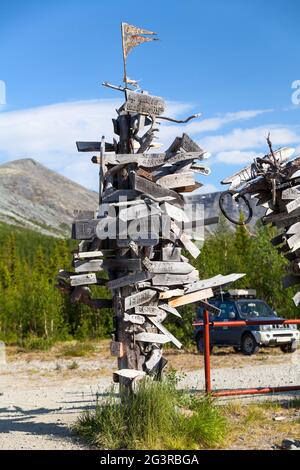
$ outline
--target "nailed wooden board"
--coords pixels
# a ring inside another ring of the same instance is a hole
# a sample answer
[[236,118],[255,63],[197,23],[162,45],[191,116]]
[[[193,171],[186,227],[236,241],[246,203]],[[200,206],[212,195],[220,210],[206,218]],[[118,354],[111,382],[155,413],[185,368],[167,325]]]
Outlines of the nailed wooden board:
[[181,261],[181,248],[173,246],[169,247],[163,247],[162,250],[162,261],[177,261],[177,262]]
[[[287,204],[286,207],[287,212],[290,213],[294,211],[300,207],[300,197],[297,197],[299,198],[295,199]],[[300,194],[298,195],[300,196]]]
[[90,274],[78,275],[70,276],[70,280],[71,286],[81,286],[86,285],[97,284],[97,280],[96,275],[95,273],[88,273]]
[[152,96],[147,94],[134,92],[126,89],[126,98],[127,98],[124,109],[126,112],[133,113],[142,114],[152,116],[158,116],[164,113],[165,108],[165,104],[162,98],[156,96]]
[[[100,152],[101,146],[101,142],[76,142],[78,152]],[[105,151],[108,152],[112,152],[115,150],[114,145],[109,143],[105,143]]]
[[133,185],[135,190],[146,195],[155,200],[163,199],[167,197],[171,197],[174,198],[174,204],[178,204],[179,206],[183,206],[184,202],[182,198],[179,194],[174,191],[167,189],[168,188],[163,188],[155,183],[147,180],[134,174],[133,177]]
[[148,272],[142,271],[134,274],[131,274],[124,276],[118,278],[110,281],[106,284],[109,289],[115,289],[120,288],[125,286],[134,285],[145,280],[151,279],[152,275]]
[[160,274],[156,275],[152,278],[152,282],[153,286],[175,286],[179,285],[190,284],[199,280],[199,274],[197,270],[193,270],[190,274],[185,275],[184,273],[183,275],[177,274]]
[[170,218],[175,220],[179,222],[189,222],[189,219],[185,211],[169,203],[165,202],[160,206],[163,212],[167,214]]
[[75,260],[87,259],[94,258],[98,258],[103,257],[103,252],[101,251],[90,251],[88,252],[82,252],[74,253],[73,256]]
[[180,318],[182,318],[181,314],[177,311],[175,307],[173,307],[166,303],[161,303],[160,301],[159,306],[159,308],[164,310],[168,313],[172,314],[177,317]]
[[188,235],[184,232],[173,222],[171,222],[171,229],[174,233],[179,239],[185,248],[195,259],[200,255],[200,251],[198,247],[193,243]]
[[173,189],[177,188],[181,188],[187,186],[192,186],[195,184],[195,180],[192,172],[188,172],[186,173],[178,173],[164,176],[156,180],[156,185],[157,184],[165,188]]
[[138,194],[136,191],[128,189],[129,190],[115,190],[112,192],[106,194],[105,192],[103,195],[102,202],[105,203],[115,203],[119,202],[121,198],[123,199],[132,200],[136,198]]
[[133,324],[142,325],[145,323],[145,317],[144,317],[141,315],[132,314],[130,315],[125,312],[124,315],[124,320],[125,322],[129,322]]
[[132,295],[125,298],[124,299],[124,310],[126,311],[139,305],[141,305],[151,301],[152,300],[157,296],[157,292],[153,290],[149,289],[146,289],[146,290],[138,292]]
[[293,298],[294,304],[298,307],[300,304],[300,292],[298,292]]
[[162,300],[170,299],[171,298],[180,296],[184,295],[184,289],[181,289],[177,288],[179,289],[174,289],[163,292],[162,291],[159,295],[159,299]]
[[145,363],[145,365],[147,369],[149,372],[153,370],[159,363],[162,357],[162,353],[161,349],[157,348],[155,349],[153,349],[150,357]]
[[144,260],[144,264],[149,271],[150,272],[154,274],[174,273],[175,274],[188,274],[194,270],[194,267],[188,263],[184,262],[166,262],[148,261]]
[[294,251],[300,248],[300,233],[296,233],[296,234],[290,237],[287,241],[287,243],[289,247],[292,251]]
[[293,235],[299,232],[300,232],[300,222],[296,222],[296,223],[290,226],[286,233],[288,234],[286,235]]
[[298,187],[294,187],[283,190],[281,194],[281,199],[284,200],[291,200],[298,199],[300,196],[300,186],[296,186]]
[[150,320],[157,328],[159,330],[166,336],[170,339],[168,340],[173,343],[177,348],[181,349],[182,345],[180,341],[175,338],[163,325],[156,320],[154,318],[150,317]]
[[146,217],[153,215],[159,215],[161,214],[161,210],[153,205],[148,206],[144,203],[142,203],[138,205],[134,205],[128,208],[125,208],[119,211],[119,218],[123,221],[129,221]]
[[149,333],[147,332],[143,332],[135,335],[135,339],[136,341],[152,343],[163,344],[170,342],[170,341],[169,337],[163,334]]
[[74,262],[75,273],[79,273],[98,272],[102,270],[103,268],[103,260],[95,260],[85,261],[79,260]]
[[135,309],[135,314],[142,315],[151,316],[155,316],[159,315],[162,310],[159,307],[155,306],[146,306],[142,305],[144,306],[136,306]]
[[96,229],[99,222],[99,221],[100,220],[96,219],[95,220],[85,221],[77,221],[72,224],[72,239],[79,240],[88,240],[93,238],[96,237]]
[[[150,238],[153,237],[149,235],[149,237],[145,238],[137,238],[133,241],[136,243],[136,245],[146,247],[151,247],[155,246],[159,243],[159,239],[157,238]],[[131,239],[117,239],[117,246],[121,248],[125,248],[130,246],[130,244],[132,241]]]
[[211,288],[211,289],[230,284],[245,276],[245,274],[238,274],[234,273],[232,274],[224,276],[222,275],[217,275],[211,278],[192,283],[190,284],[191,285],[185,286],[185,290],[186,294],[200,290],[205,289]]
[[173,307],[177,307],[185,305],[196,302],[199,300],[207,299],[214,296],[212,289],[203,289],[205,290],[195,292],[190,294],[187,294],[178,298],[168,301],[169,305]]

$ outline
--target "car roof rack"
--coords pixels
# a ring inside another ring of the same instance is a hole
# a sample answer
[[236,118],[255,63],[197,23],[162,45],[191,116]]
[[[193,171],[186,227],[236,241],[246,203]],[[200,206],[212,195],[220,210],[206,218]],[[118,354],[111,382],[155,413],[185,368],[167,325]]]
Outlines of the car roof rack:
[[255,298],[256,296],[256,290],[254,289],[231,289],[233,290],[228,290],[228,293],[231,298]]

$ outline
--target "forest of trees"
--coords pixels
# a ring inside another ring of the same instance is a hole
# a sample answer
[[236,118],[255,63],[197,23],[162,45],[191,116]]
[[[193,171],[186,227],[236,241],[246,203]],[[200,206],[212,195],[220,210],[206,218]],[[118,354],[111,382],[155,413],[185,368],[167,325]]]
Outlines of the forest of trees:
[[[71,269],[71,253],[76,247],[72,241],[62,240],[44,236],[31,231],[0,224],[0,339],[11,344],[15,343],[23,346],[42,345],[50,345],[59,340],[101,338],[109,336],[113,330],[113,316],[110,310],[95,311],[84,305],[71,305],[67,296],[62,295],[55,287],[57,274],[60,268]],[[274,228],[258,226],[254,235],[250,234],[247,227],[238,226],[235,232],[230,230],[225,220],[221,220],[216,232],[206,239],[199,258],[192,262],[198,270],[202,279],[208,278],[221,273],[228,274],[233,272],[246,273],[246,277],[235,283],[235,287],[256,288],[258,297],[264,299],[281,315],[288,317],[298,317],[298,310],[292,302],[293,288],[286,291],[282,288],[281,279],[285,274],[286,262],[283,256],[279,255],[269,242],[276,233]],[[192,320],[195,316],[195,304],[181,309],[183,320],[170,319],[167,326],[187,345],[192,337]],[[109,292],[103,287],[94,287],[94,296],[100,298],[109,298]]]

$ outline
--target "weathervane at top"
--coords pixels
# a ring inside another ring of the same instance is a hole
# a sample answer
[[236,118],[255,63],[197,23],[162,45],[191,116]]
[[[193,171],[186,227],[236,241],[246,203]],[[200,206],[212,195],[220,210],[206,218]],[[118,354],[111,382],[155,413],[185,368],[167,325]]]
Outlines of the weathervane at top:
[[126,87],[128,83],[129,84],[136,87],[137,85],[137,81],[129,79],[127,75],[127,58],[132,49],[137,46],[145,42],[148,42],[158,40],[158,37],[152,37],[157,35],[157,33],[144,29],[122,22],[121,24],[122,42],[123,57],[124,69],[124,78],[123,80]]

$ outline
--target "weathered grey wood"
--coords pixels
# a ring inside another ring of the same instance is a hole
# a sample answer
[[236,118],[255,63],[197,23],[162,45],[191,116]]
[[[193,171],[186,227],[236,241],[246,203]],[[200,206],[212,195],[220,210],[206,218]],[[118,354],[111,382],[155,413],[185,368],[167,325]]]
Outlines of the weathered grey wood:
[[179,239],[185,248],[195,259],[200,255],[200,251],[198,247],[192,242],[190,238],[185,232],[181,231],[179,227],[173,222],[171,224],[171,228],[174,233]]
[[132,314],[130,315],[125,312],[124,315],[124,321],[129,322],[133,324],[142,325],[145,323],[145,317],[144,317],[141,315]]
[[81,240],[88,240],[93,238],[96,237],[96,229],[99,222],[99,218],[94,220],[84,221],[77,221],[72,224],[72,239]]
[[[154,238],[148,237],[150,238],[137,238],[134,240],[135,242],[138,246],[149,247],[155,246],[159,243],[159,239],[158,238]],[[132,240],[130,239],[117,239],[117,246],[122,248],[129,247]]]
[[101,251],[90,251],[88,252],[82,252],[74,253],[73,256],[75,260],[87,259],[94,258],[98,258],[103,257],[103,252]]
[[179,222],[189,222],[189,219],[185,211],[169,203],[165,202],[160,206],[161,208],[170,218],[175,220]]
[[171,274],[160,274],[156,275],[152,278],[152,282],[153,286],[175,286],[179,285],[190,284],[199,280],[199,274],[197,270],[193,270],[190,274],[185,275]]
[[128,221],[136,219],[139,219],[143,217],[147,217],[153,215],[159,215],[161,214],[161,210],[153,205],[148,206],[144,203],[142,203],[138,205],[134,205],[128,208],[125,208],[119,211],[119,218],[123,221]]
[[180,296],[184,295],[184,289],[178,289],[180,288],[176,289],[169,290],[165,292],[161,292],[159,295],[159,299],[162,300],[170,299],[171,298]]
[[115,259],[105,260],[103,264],[103,269],[107,270],[134,271],[141,271],[142,269],[142,263],[140,259],[131,259],[121,258],[117,258]]
[[74,216],[75,220],[88,220],[95,219],[95,211],[81,210],[75,210],[74,212]]
[[177,348],[181,349],[182,345],[182,343],[178,340],[160,323],[152,317],[150,317],[150,320],[157,328],[159,330],[166,336],[170,339],[168,340],[173,343]]
[[210,168],[207,167],[200,164],[192,164],[191,169],[193,172],[198,173],[204,176],[209,176],[211,172]]
[[236,281],[245,276],[245,274],[238,274],[234,273],[232,274],[224,276],[222,275],[217,275],[211,278],[198,281],[191,284],[189,286],[185,286],[185,290],[186,294],[189,293],[204,289],[213,288],[211,289],[215,288],[228,285]]
[[196,302],[199,300],[207,299],[214,296],[212,289],[203,289],[205,290],[199,291],[179,297],[175,299],[169,300],[169,305],[173,307],[177,307],[185,305]]
[[97,272],[102,271],[103,267],[103,260],[97,260],[83,261],[79,260],[74,262],[74,266],[75,270],[76,273],[80,273]]
[[294,251],[300,248],[300,233],[296,233],[296,234],[290,237],[287,241],[287,243],[289,247],[292,251]]
[[192,186],[195,184],[195,180],[192,172],[187,172],[189,173],[181,173],[164,176],[156,180],[156,184],[157,184],[165,188],[173,189],[177,188],[181,188],[187,186]]
[[81,286],[86,285],[97,284],[97,280],[96,275],[95,273],[88,273],[90,274],[78,275],[70,276],[70,282],[71,286]]
[[147,332],[143,332],[135,335],[135,340],[137,341],[151,343],[164,344],[170,342],[170,341],[169,337],[163,334],[151,333]]
[[153,350],[150,357],[145,363],[145,365],[147,369],[149,372],[153,370],[159,363],[162,357],[162,353],[161,349],[157,348],[155,349],[153,349]]
[[[300,205],[300,198],[299,196],[298,198],[290,202],[286,205],[286,209],[289,214],[297,209],[299,209]],[[298,195],[300,196],[300,194]]]
[[172,314],[177,317],[180,318],[182,318],[181,314],[177,311],[175,307],[173,307],[166,303],[161,303],[160,301],[159,306],[159,308],[164,310],[168,313]]
[[175,261],[180,262],[181,260],[181,248],[173,246],[169,247],[163,247],[162,250],[162,261]]
[[155,183],[147,180],[134,174],[133,177],[133,181],[134,189],[139,192],[144,194],[155,200],[163,199],[167,197],[171,197],[174,198],[174,204],[178,204],[179,206],[183,206],[184,204],[183,200],[179,194],[174,191],[167,189],[168,188],[163,188]]
[[107,287],[112,290],[113,289],[117,289],[125,286],[134,285],[145,280],[151,279],[152,275],[151,273],[145,271],[141,271],[134,274],[131,274],[124,276],[118,278],[107,282]]
[[289,188],[287,189],[282,191],[281,195],[281,199],[284,200],[291,200],[298,199],[300,196],[300,186],[298,186],[296,187]]
[[158,116],[164,113],[165,108],[165,104],[162,98],[155,96],[147,95],[149,94],[137,93],[126,89],[126,96],[127,98],[124,109],[128,112],[131,113],[143,114],[149,116]]
[[195,141],[190,138],[188,134],[184,133],[183,133],[182,137],[176,137],[170,146],[167,151],[167,153],[175,153],[181,150],[181,149],[185,151],[186,152],[198,152],[202,151],[204,155],[204,153],[205,153]]
[[294,304],[298,307],[300,304],[300,292],[298,292],[293,298]]
[[139,305],[141,305],[151,301],[152,300],[157,296],[157,292],[153,290],[150,289],[146,289],[148,290],[141,291],[134,294],[124,299],[124,310],[126,311]]
[[146,267],[151,273],[156,274],[170,273],[179,274],[188,274],[194,270],[194,267],[188,263],[182,262],[161,262],[145,260],[143,262]]
[[300,232],[300,222],[296,222],[296,223],[290,226],[286,233],[288,234],[286,235],[293,235],[299,232]]
[[142,315],[151,316],[155,316],[155,317],[160,314],[161,310],[159,307],[155,306],[146,306],[142,305],[144,306],[136,306],[135,309],[135,314]]

